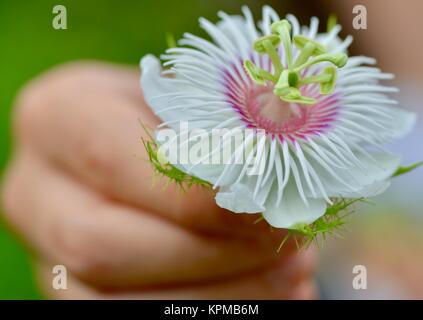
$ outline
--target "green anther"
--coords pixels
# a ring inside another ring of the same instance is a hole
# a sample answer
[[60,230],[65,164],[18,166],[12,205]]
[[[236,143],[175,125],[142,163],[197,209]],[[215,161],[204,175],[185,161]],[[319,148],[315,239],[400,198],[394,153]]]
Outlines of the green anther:
[[278,96],[281,96],[285,94],[287,89],[290,87],[288,78],[289,74],[289,70],[284,70],[281,74],[277,83],[275,84],[273,92]]
[[300,66],[297,67],[293,70],[298,72],[315,64],[322,62],[330,62],[339,68],[342,68],[347,63],[348,57],[346,54],[342,53],[325,53],[327,54],[322,54],[311,59],[310,59],[305,63]]
[[300,78],[299,85],[301,86],[307,84],[315,83],[319,83],[320,85],[320,93],[323,94],[328,94],[332,93],[335,87],[336,75],[336,69],[333,67],[329,66],[324,69],[322,73],[316,76],[312,76],[301,79]]
[[[294,103],[309,104],[313,104],[317,101],[314,99],[302,96],[300,91],[298,88],[289,85],[290,80],[290,76],[288,70],[284,75],[285,70],[282,74],[280,79],[274,89],[274,93],[279,96],[281,100],[288,102]],[[296,73],[291,73],[292,76]]]
[[335,87],[336,81],[336,69],[333,67],[327,67],[322,71],[322,76],[326,76],[327,80],[320,83],[320,93],[323,94],[329,94],[333,93]]
[[309,57],[313,55],[313,51],[314,52],[316,47],[315,46],[313,43],[307,43],[303,48],[297,58],[294,64],[294,68],[299,66],[305,63],[309,58]]
[[303,49],[307,44],[313,44],[315,48],[313,52],[312,51],[312,55],[318,55],[323,54],[327,52],[325,46],[314,40],[308,38],[301,35],[297,35],[293,37],[293,41],[294,43],[299,49]]
[[286,32],[290,33],[291,31],[291,25],[288,20],[284,19],[277,22],[272,23],[271,28],[272,33],[281,35],[285,33]]
[[287,90],[287,93],[282,96],[280,96],[280,99],[286,101],[286,102],[304,104],[311,105],[316,103],[316,99],[308,97],[302,96],[300,90],[292,87]]
[[271,26],[271,30],[273,34],[278,34],[284,46],[286,58],[287,65],[289,69],[292,68],[293,60],[292,56],[291,31],[291,27],[290,23],[286,20],[285,19],[277,22],[274,22]]
[[245,62],[244,60],[244,67],[248,74],[252,79],[254,81],[258,84],[261,85],[265,85],[265,80],[259,73],[259,68],[254,65],[250,60],[246,60]]
[[278,36],[274,35],[268,35],[260,38],[255,41],[253,46],[255,51],[256,51],[261,54],[267,53],[269,45],[274,48],[275,48],[279,45],[281,40]]
[[279,56],[277,51],[277,47],[279,46],[281,40],[280,39],[277,35],[270,35],[262,37],[255,41],[254,46],[254,50],[261,54],[267,53],[269,56],[275,68],[276,77],[279,76],[282,71],[283,67]]
[[325,47],[316,41],[313,40],[300,35],[296,35],[293,39],[294,44],[298,47],[301,51],[295,62],[294,67],[294,68],[299,66],[303,64],[307,61],[309,57],[323,54],[327,52]]
[[285,94],[289,88],[296,87],[299,78],[297,73],[294,72],[286,69],[282,73],[274,87],[274,91],[273,91],[276,95],[281,96]]
[[274,76],[271,75],[271,74],[264,70],[259,68],[255,65],[250,60],[246,60],[245,62],[244,60],[244,67],[251,79],[257,83],[258,84],[263,86],[266,84],[266,80],[274,82],[275,80]]
[[[299,80],[298,85],[301,86],[306,84],[317,83],[325,83],[331,81],[334,75],[336,76],[336,71],[334,67],[328,67],[324,69],[324,71],[320,74],[315,76],[311,76],[303,78]],[[332,71],[328,71],[327,69],[335,71],[332,75]]]

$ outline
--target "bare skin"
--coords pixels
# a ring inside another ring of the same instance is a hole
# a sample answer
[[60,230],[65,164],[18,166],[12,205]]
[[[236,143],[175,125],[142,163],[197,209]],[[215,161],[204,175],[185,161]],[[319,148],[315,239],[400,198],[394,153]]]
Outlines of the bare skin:
[[[345,0],[343,1],[330,1],[331,9],[339,15],[344,28],[347,30],[347,34],[351,33],[354,38],[354,42],[353,46],[357,48],[357,54],[362,54],[377,58],[378,62],[378,66],[387,72],[392,72],[396,75],[396,79],[409,85],[410,80],[415,80],[422,81],[423,65],[420,61],[423,48],[423,43],[421,35],[421,31],[423,27],[423,19],[421,19],[421,13],[423,10],[423,2],[419,0],[409,0],[405,1],[389,0]],[[368,29],[364,30],[354,30],[352,27],[352,21],[355,16],[352,12],[353,7],[357,5],[364,5],[367,10]]]
[[[166,181],[160,180],[152,187],[153,174],[140,140],[143,134],[139,120],[154,128],[159,122],[144,101],[139,85],[139,73],[131,68],[95,63],[73,63],[55,69],[33,81],[19,95],[15,108],[14,123],[15,150],[5,178],[2,195],[6,218],[32,250],[41,289],[48,297],[68,299],[114,298],[155,299],[302,299],[315,297],[312,277],[314,262],[313,252],[309,250],[299,254],[292,243],[288,243],[278,255],[276,249],[283,236],[281,231],[271,232],[265,223],[252,224],[257,217],[252,215],[236,215],[217,207],[210,191],[194,188],[184,195],[174,186],[162,189]],[[68,271],[68,290],[52,290],[52,265],[64,264]]]

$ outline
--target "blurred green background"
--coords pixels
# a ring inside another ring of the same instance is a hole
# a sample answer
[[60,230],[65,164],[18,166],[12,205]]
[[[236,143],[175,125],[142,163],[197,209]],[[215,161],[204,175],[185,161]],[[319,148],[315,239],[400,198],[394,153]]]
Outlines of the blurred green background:
[[[82,1],[78,0],[66,1],[8,1],[0,0],[0,125],[0,170],[2,175],[12,147],[10,131],[10,120],[13,102],[18,91],[30,79],[53,66],[70,60],[85,59],[98,59],[136,65],[143,54],[150,53],[158,54],[166,48],[165,34],[171,32],[178,37],[185,31],[198,32],[197,17],[205,16],[215,20],[216,8],[235,13],[239,10],[239,1],[201,1],[195,0],[173,1],[164,0],[144,1]],[[24,248],[11,233],[5,225],[4,221],[0,219],[0,299],[36,299],[41,297],[36,288],[31,272],[30,260]],[[67,8],[68,30],[56,30],[52,27],[53,7],[60,4]],[[258,8],[262,3],[255,1],[243,1],[251,6]]]

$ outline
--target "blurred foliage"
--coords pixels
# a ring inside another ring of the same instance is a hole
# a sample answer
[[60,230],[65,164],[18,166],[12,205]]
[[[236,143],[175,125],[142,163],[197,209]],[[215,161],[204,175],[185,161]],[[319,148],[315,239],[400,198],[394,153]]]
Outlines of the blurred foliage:
[[[166,34],[170,32],[178,39],[184,31],[188,31],[201,34],[197,24],[197,17],[204,16],[215,21],[217,10],[223,10],[230,13],[239,13],[241,1],[233,1],[186,0],[182,1],[164,0],[128,0],[95,1],[69,0],[57,2],[44,0],[32,1],[24,1],[0,0],[0,116],[0,172],[2,174],[12,148],[10,130],[11,107],[19,89],[32,78],[57,64],[72,60],[87,59],[97,59],[136,65],[144,54],[149,53],[159,54],[166,48]],[[33,281],[31,268],[26,252],[1,223],[0,225],[0,299],[29,299],[40,298]],[[64,5],[67,9],[68,30],[56,30],[52,28],[53,7],[58,4]],[[245,1],[241,2],[250,6],[256,12],[263,5],[262,1]]]

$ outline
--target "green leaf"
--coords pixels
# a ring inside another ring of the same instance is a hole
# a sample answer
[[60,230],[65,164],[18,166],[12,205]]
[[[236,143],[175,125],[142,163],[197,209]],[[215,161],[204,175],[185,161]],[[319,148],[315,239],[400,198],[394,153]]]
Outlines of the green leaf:
[[409,172],[423,165],[423,161],[419,161],[421,162],[417,162],[409,166],[401,166],[396,170],[392,176],[393,177],[399,176]]

